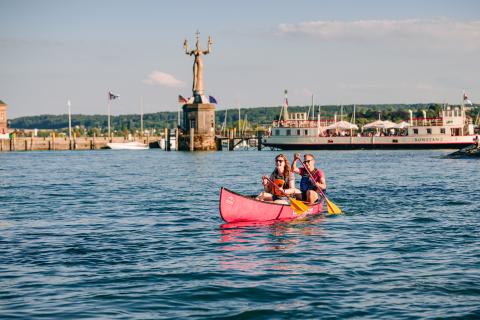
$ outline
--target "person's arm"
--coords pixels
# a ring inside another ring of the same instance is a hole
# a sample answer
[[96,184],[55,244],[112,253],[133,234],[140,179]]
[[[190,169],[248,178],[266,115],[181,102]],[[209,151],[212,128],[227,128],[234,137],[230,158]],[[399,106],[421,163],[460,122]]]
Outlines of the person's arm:
[[289,189],[285,190],[285,193],[289,195],[295,193],[295,177],[293,173],[291,173],[291,175],[289,179],[289,183],[288,188]]
[[327,185],[326,184],[326,180],[324,174],[322,174],[320,180],[321,181],[316,181],[315,184],[317,188],[322,190],[322,191],[326,190]]
[[300,154],[299,153],[295,153],[294,158],[292,162],[291,169],[291,171],[295,173],[300,174],[300,170],[299,169],[296,165],[297,160],[301,159],[300,158]]
[[[264,186],[264,190],[265,192],[269,192],[270,193],[272,188],[271,184],[268,180],[267,176],[263,176],[262,182]],[[271,179],[273,177],[270,177],[270,181]]]

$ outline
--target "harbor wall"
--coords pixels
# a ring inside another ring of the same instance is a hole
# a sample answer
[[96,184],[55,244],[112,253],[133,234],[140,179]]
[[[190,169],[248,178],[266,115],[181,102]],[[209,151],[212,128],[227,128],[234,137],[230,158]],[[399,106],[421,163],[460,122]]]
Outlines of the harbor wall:
[[[11,139],[0,139],[0,152],[13,151],[25,151],[70,150],[94,150],[106,148],[107,143],[109,143],[109,139],[106,137],[81,137],[72,139],[61,137],[16,137]],[[132,140],[148,144],[159,141],[161,137],[137,137]],[[119,143],[124,142],[133,141],[123,137],[113,137],[111,142],[115,142]]]

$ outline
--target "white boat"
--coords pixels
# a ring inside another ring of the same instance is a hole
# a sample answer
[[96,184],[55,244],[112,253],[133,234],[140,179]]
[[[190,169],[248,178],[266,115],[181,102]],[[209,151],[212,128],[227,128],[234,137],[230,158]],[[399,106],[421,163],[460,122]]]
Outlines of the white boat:
[[112,143],[107,143],[107,147],[114,150],[142,150],[149,149],[149,146],[146,144],[134,141],[132,142]]
[[268,134],[262,139],[262,144],[267,147],[289,150],[316,149],[406,149],[410,148],[423,149],[460,149],[472,144],[476,136],[472,119],[466,116],[464,105],[452,108],[448,107],[444,108],[436,118],[427,118],[424,111],[422,118],[413,118],[411,110],[409,121],[396,124],[389,121],[376,121],[369,126],[363,126],[370,129],[359,132],[353,123],[349,131],[344,123],[340,127],[335,126],[336,120],[330,119],[321,119],[319,112],[317,120],[309,120],[306,113],[284,113],[283,120],[273,122]]

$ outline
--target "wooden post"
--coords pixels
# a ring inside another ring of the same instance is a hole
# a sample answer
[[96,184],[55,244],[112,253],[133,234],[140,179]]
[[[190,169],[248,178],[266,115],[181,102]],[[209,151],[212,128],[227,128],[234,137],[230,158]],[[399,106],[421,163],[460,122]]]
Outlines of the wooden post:
[[168,128],[164,128],[164,151],[167,151],[168,147],[167,149],[167,140],[168,132]]
[[194,151],[194,133],[195,129],[193,128],[194,127],[190,128],[190,138],[189,149],[190,151]]
[[170,136],[170,129],[167,128],[166,131],[166,151],[171,151]]
[[52,136],[52,150],[55,150],[55,134],[53,131]]
[[92,150],[95,150],[96,148],[95,141],[96,135],[94,131],[92,141]]
[[216,139],[216,147],[217,151],[222,151],[222,138],[218,137]]
[[179,130],[177,127],[175,130],[175,150],[178,151],[179,149]]
[[229,151],[233,151],[234,149],[234,145],[235,139],[234,141],[235,128],[232,130],[230,130],[229,139],[228,138]]
[[26,136],[24,142],[25,151],[28,151],[28,139],[27,141]]
[[260,134],[258,132],[257,134],[257,147],[258,151],[261,151],[262,149],[262,138]]
[[76,132],[74,132],[73,135],[73,140],[74,138],[73,143],[73,150],[76,150],[77,149],[76,140]]

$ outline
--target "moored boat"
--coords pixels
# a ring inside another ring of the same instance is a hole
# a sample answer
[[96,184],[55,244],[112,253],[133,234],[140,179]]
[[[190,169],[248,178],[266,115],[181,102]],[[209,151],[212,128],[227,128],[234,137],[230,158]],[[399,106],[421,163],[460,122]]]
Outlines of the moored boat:
[[[287,110],[288,105],[286,102],[281,111],[285,110],[278,120],[273,122],[268,135],[264,136],[262,144],[267,147],[289,150],[320,149],[449,149],[457,149],[467,147],[473,143],[477,127],[466,113],[467,108],[463,103],[458,107],[446,107],[434,118],[427,118],[425,110],[421,118],[413,118],[413,113],[410,109],[410,119],[398,124],[388,121],[379,120],[362,127],[360,132],[355,124],[320,117],[320,108],[315,121],[306,113],[293,113],[289,114]],[[356,118],[354,113],[352,118]]]
[[108,142],[107,147],[114,150],[142,150],[149,149],[149,145],[138,142],[133,141],[133,142],[113,143],[109,143]]
[[[256,200],[253,196],[244,196],[222,187],[220,193],[220,214],[223,220],[228,223],[237,222],[255,222],[277,220],[283,220],[294,219],[300,216],[295,212],[294,212],[290,205],[286,205],[278,204]],[[321,202],[308,207],[310,208],[304,213],[307,215],[320,214],[322,213],[323,203]]]

